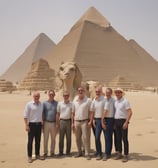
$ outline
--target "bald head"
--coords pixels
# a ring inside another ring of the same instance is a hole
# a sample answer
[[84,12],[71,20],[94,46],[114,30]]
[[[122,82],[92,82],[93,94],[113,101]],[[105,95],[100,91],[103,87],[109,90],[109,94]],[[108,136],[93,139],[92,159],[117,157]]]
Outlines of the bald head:
[[39,103],[40,95],[41,94],[37,91],[33,93],[33,98],[35,103]]

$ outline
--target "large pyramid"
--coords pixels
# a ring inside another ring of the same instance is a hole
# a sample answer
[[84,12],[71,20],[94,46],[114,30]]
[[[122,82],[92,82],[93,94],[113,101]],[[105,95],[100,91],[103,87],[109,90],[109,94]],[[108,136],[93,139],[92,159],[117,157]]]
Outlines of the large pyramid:
[[37,60],[44,57],[44,56],[48,54],[49,51],[53,49],[56,44],[46,35],[44,33],[40,33],[33,41],[26,49],[22,55],[12,64],[9,68],[1,77],[3,79],[5,79],[14,82],[18,82],[22,81],[28,72],[30,71],[32,63]]
[[[99,13],[94,7],[90,7],[85,13],[74,25],[70,30],[52,51],[45,57],[48,61],[51,67],[56,70],[58,69],[61,62],[64,61],[73,61],[77,63],[83,76],[83,81],[90,80],[98,81],[108,83],[117,76],[124,76],[127,80],[136,82],[142,85],[158,85],[158,80],[150,74],[142,75],[144,72],[144,67],[149,64],[145,65],[147,61],[141,61],[146,58],[143,53],[140,57],[140,53],[132,46],[128,40],[127,40],[114,29],[106,18]],[[153,58],[154,64],[152,68],[151,66],[150,72],[155,71],[155,69],[158,69],[158,64]]]

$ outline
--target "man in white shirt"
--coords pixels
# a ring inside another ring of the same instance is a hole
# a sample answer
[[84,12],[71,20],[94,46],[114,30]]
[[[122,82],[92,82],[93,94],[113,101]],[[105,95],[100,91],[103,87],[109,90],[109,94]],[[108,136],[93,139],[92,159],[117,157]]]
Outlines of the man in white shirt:
[[115,159],[121,159],[122,157],[122,140],[124,144],[124,156],[122,161],[125,162],[129,161],[128,160],[129,147],[128,136],[128,126],[130,119],[132,115],[132,110],[129,103],[127,99],[122,96],[125,94],[123,90],[121,88],[117,88],[115,91],[116,98],[117,98],[115,102],[115,117],[114,115],[115,120],[116,134],[117,138],[117,142],[118,152],[119,152]]
[[101,120],[104,109],[105,103],[105,99],[103,95],[102,94],[102,88],[100,87],[98,88],[96,88],[95,93],[96,91],[96,96],[92,102],[91,106],[91,110],[94,114],[94,120],[93,124],[95,137],[96,153],[96,160],[101,160],[102,156],[102,146],[100,136],[101,138],[101,133],[103,129],[102,130]]
[[42,103],[39,101],[40,97],[40,93],[39,92],[35,92],[33,95],[33,101],[28,102],[26,105],[24,112],[24,117],[25,129],[28,133],[28,142],[27,146],[28,160],[29,163],[32,163],[32,148],[34,137],[35,139],[35,151],[36,159],[42,159],[42,157],[40,157],[40,146],[41,136],[41,132],[43,121],[42,119],[43,107]]
[[110,158],[112,149],[112,145],[113,141],[112,139],[114,124],[114,120],[115,108],[114,106],[115,100],[112,96],[112,90],[111,88],[107,88],[105,94],[106,95],[105,100],[106,102],[104,107],[104,111],[102,117],[102,126],[104,130],[105,144],[105,154],[103,158],[104,162],[105,161],[109,158]]
[[63,155],[64,143],[64,138],[66,134],[66,155],[70,155],[71,147],[71,120],[73,105],[73,103],[69,101],[69,99],[70,95],[68,91],[64,91],[63,96],[64,100],[59,102],[57,107],[56,124],[57,130],[59,127],[59,156],[61,156]]
[[91,113],[90,112],[91,100],[85,96],[85,90],[83,87],[79,87],[78,90],[78,97],[75,98],[73,102],[74,104],[74,108],[72,114],[72,119],[73,119],[72,123],[72,127],[75,131],[76,140],[76,144],[78,149],[78,154],[74,157],[78,157],[82,156],[82,152],[81,148],[82,144],[82,139],[83,141],[83,145],[84,145],[87,158],[87,160],[90,160],[90,143],[89,130],[91,127],[92,119],[93,117]]

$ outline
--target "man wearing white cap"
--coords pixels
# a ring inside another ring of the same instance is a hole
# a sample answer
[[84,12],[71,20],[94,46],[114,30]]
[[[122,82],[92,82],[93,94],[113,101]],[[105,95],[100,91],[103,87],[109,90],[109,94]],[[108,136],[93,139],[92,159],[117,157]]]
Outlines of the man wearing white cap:
[[120,88],[117,88],[115,91],[116,98],[115,105],[115,117],[114,115],[115,121],[116,132],[117,140],[117,144],[119,153],[118,154],[115,159],[121,159],[122,157],[122,141],[123,139],[124,149],[124,156],[122,161],[125,162],[129,161],[128,160],[129,147],[128,138],[128,126],[130,119],[132,115],[132,110],[129,103],[127,99],[123,97],[125,95],[124,91]]

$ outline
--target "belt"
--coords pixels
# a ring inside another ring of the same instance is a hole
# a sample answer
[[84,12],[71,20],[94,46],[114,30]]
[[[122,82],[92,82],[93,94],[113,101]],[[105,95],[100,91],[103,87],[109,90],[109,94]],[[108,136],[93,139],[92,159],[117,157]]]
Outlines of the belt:
[[55,122],[56,121],[44,120],[45,121],[51,123]]
[[41,125],[43,123],[39,122],[29,122],[29,125]]
[[74,120],[77,122],[81,122],[88,121],[88,119],[83,119],[85,120]]
[[100,120],[102,118],[95,118],[97,117],[93,118],[96,120]]
[[59,119],[65,121],[70,121],[72,119]]

